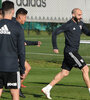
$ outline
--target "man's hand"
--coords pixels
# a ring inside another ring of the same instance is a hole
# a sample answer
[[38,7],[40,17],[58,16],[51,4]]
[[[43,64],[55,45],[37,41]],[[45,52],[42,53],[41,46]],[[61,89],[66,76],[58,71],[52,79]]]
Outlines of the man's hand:
[[19,77],[22,79],[25,79],[25,74],[23,74]]
[[25,47],[27,44],[25,41],[24,43]]
[[41,43],[42,45],[41,41],[38,41],[38,45],[36,46],[40,47]]
[[54,49],[53,52],[57,54],[58,52],[59,54],[59,50],[58,49]]

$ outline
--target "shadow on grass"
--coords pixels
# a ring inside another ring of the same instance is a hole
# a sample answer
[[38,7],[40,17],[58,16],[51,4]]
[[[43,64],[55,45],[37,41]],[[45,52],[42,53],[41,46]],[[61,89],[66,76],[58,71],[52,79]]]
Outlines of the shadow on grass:
[[[68,100],[77,100],[77,97],[73,97],[61,96],[56,96],[52,97],[53,99],[56,98],[56,100],[63,100],[61,99]],[[45,95],[42,93],[42,95],[37,93],[38,94],[25,92],[24,94],[29,95],[31,95],[36,98],[40,98],[44,100],[47,99]],[[58,84],[56,85],[67,86],[71,86],[78,87],[87,88],[85,86],[81,86],[73,85],[66,85],[62,84]],[[37,84],[43,84],[47,85],[49,83],[45,83],[35,82],[30,82],[28,83]],[[85,99],[79,99],[82,100],[87,100]]]
[[71,100],[69,99],[73,100],[77,100],[77,98],[66,97],[62,96],[56,96],[56,97],[65,99],[66,100],[68,99]]
[[33,95],[33,97],[37,98],[41,98],[43,95],[33,93],[25,92],[24,91],[24,95]]
[[[77,100],[77,98],[69,97],[59,96],[55,96],[61,99],[62,98],[66,100],[68,99],[69,100]],[[85,99],[80,99],[83,100],[87,100]]]
[[1,100],[5,99],[6,100],[6,99],[9,100],[10,100],[10,98],[4,97],[2,96],[0,99]]
[[41,98],[43,95],[36,94],[32,94],[33,96],[37,98]]
[[63,62],[60,60],[56,60],[58,61],[54,60],[47,60],[48,63],[52,63],[61,64]]
[[3,96],[0,98],[0,100],[10,100],[12,98],[8,98]]
[[[33,95],[33,97],[38,98],[47,99],[44,95],[43,93],[43,95],[37,94],[31,93],[33,94],[29,93],[26,93],[26,92],[23,94],[29,95]],[[72,100],[77,100],[77,98],[73,98],[60,96],[55,96],[56,98],[60,98],[61,99],[62,98],[66,100],[69,99],[69,100],[74,99]],[[84,100],[86,99],[81,99]]]
[[[5,100],[3,99],[7,100],[10,100],[12,98],[6,98],[8,97],[1,96],[0,100]],[[3,90],[3,93],[7,92],[10,93],[10,91],[8,90]]]
[[[74,85],[70,85],[60,84],[56,84],[56,86],[64,86],[69,87],[67,86],[72,87],[77,87],[88,88],[86,86]],[[27,83],[38,84],[45,84],[46,85],[50,83],[37,82],[29,82]]]
[[9,94],[10,90],[3,90],[3,94],[4,92],[8,92]]
[[[33,97],[38,98],[47,99],[45,95],[44,94],[42,95],[38,94],[30,93],[25,92],[24,94],[29,95],[33,95]],[[66,100],[68,99],[69,100],[77,100],[77,98],[69,97],[59,96],[55,96],[52,98],[57,98],[62,99],[62,98]],[[86,99],[81,99],[84,100]]]

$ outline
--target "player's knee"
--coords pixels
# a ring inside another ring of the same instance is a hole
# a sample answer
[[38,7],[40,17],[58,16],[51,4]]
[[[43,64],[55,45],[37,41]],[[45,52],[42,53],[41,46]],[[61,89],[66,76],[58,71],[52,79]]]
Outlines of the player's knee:
[[31,70],[31,66],[28,66],[26,69],[27,73],[28,72]]
[[32,70],[31,69],[31,66],[29,66],[28,71]]
[[18,96],[17,97],[18,99],[19,93],[19,89],[10,89],[10,90],[12,97]]
[[87,73],[89,72],[89,69],[87,65],[82,68],[82,72]]
[[68,76],[69,74],[68,70],[67,72],[66,70],[63,74],[64,77]]
[[67,73],[64,74],[65,77],[69,75],[68,71]]

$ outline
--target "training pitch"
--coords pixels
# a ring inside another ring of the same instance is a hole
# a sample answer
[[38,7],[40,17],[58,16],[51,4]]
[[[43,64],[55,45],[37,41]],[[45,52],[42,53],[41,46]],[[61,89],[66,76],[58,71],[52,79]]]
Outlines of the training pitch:
[[[53,78],[61,69],[61,65],[63,58],[64,40],[64,35],[62,34],[59,35],[57,39],[59,51],[59,54],[54,54],[53,51],[51,41],[51,35],[49,35],[45,32],[41,32],[41,34],[40,35],[36,35],[35,33],[31,31],[29,35],[26,32],[25,35],[26,40],[37,41],[41,41],[42,43],[41,47],[33,46],[26,46],[26,58],[29,62],[32,68],[24,83],[27,87],[26,88],[22,88],[22,90],[26,98],[20,98],[20,100],[47,100],[46,98],[41,91],[41,89],[49,83]],[[88,90],[83,80],[81,71],[78,69],[73,68],[68,77],[66,77],[53,88],[51,92],[51,96],[53,99],[54,100],[90,100],[90,96],[88,92]],[[80,53],[83,57],[87,63],[90,63],[90,44],[87,45],[81,44],[80,49]],[[1,100],[11,100],[11,96],[10,95],[9,90],[5,90],[5,91],[0,99]],[[81,38],[81,39],[88,40],[90,39],[90,37],[84,36],[84,34]]]

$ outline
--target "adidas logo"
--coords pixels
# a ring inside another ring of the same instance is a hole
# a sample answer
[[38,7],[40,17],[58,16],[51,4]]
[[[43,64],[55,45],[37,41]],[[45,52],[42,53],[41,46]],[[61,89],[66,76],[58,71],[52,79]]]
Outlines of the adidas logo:
[[80,29],[82,29],[82,25],[79,25]]
[[76,30],[75,26],[73,29],[74,30]]
[[3,25],[5,26],[1,27],[0,32],[0,34],[6,34],[10,35],[11,33],[8,29],[7,25]]

